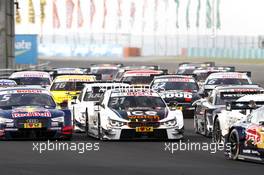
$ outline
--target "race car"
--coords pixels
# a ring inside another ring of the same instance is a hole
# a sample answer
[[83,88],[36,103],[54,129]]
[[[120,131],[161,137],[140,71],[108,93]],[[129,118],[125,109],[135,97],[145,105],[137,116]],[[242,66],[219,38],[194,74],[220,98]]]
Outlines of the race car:
[[1,87],[5,87],[16,86],[17,85],[15,81],[14,80],[4,79],[0,79],[0,89]]
[[145,139],[183,139],[184,126],[182,112],[179,110],[170,109],[159,95],[158,93],[147,90],[143,91],[142,89],[138,90],[135,88],[131,90],[107,90],[99,101],[98,106],[95,106],[95,111],[94,115],[89,115],[87,125],[87,134],[100,139],[113,140]]
[[245,85],[241,86],[237,85],[232,85],[234,86],[222,86],[216,87],[208,97],[204,98],[202,98],[194,102],[193,105],[195,107],[194,116],[194,126],[195,132],[204,135],[208,137],[212,135],[213,125],[216,120],[218,116],[218,113],[222,111],[221,110],[225,109],[225,104],[230,101],[234,101],[243,96],[250,94],[258,94],[263,93],[263,88],[258,86],[259,85]]
[[68,105],[70,110],[72,111],[74,124],[74,130],[78,132],[84,132],[86,124],[85,123],[88,116],[89,115],[93,115],[94,113],[94,106],[96,102],[99,102],[99,100],[103,95],[103,94],[106,90],[113,89],[111,90],[118,89],[125,89],[125,88],[129,89],[130,84],[120,83],[113,83],[100,81],[98,82],[91,83],[89,84],[85,84],[85,85],[82,91],[78,97],[78,98],[74,100],[74,99],[70,101],[69,105]]
[[235,160],[239,159],[242,160],[250,160],[264,163],[264,108],[263,104],[258,106],[257,104],[236,102],[234,103],[227,104],[227,108],[231,110],[239,108],[244,110],[248,109],[253,111],[241,120],[233,124],[230,129],[225,139],[225,145],[230,146],[225,151],[227,158]]
[[132,71],[127,71],[122,75],[121,82],[128,82],[132,85],[150,85],[150,84],[154,77],[155,76],[167,74],[167,70],[130,70]]
[[135,65],[131,65],[129,66],[124,66],[120,68],[119,68],[118,72],[114,77],[113,79],[117,81],[120,81],[124,72],[134,70],[159,70],[159,66],[155,65],[143,65],[139,66]]
[[[219,143],[223,142],[225,137],[228,133],[230,129],[231,126],[235,123],[241,120],[246,117],[249,113],[251,111],[246,108],[244,110],[244,105],[249,105],[253,102],[259,104],[263,104],[264,106],[264,94],[259,94],[256,92],[257,94],[246,95],[235,101],[238,103],[233,102],[232,104],[236,104],[235,108],[233,107],[232,109],[228,108],[224,108],[220,111],[218,111],[214,118],[213,125],[213,130],[212,135],[213,141]],[[263,91],[258,92],[263,93]],[[239,104],[242,106],[237,106]]]
[[175,103],[177,103],[178,108],[182,110],[183,112],[184,117],[193,116],[194,106],[193,108],[192,103],[200,98],[200,96],[196,93],[200,90],[196,82],[192,76],[180,75],[163,75],[161,76],[156,76],[153,80],[151,84],[151,89],[157,92],[158,92],[168,105]]
[[199,68],[204,67],[202,68],[215,66],[215,63],[213,62],[196,63],[190,63],[184,62],[186,63],[180,63],[177,70],[176,69],[176,74],[184,74],[186,75],[193,74],[194,71]]
[[200,88],[202,86],[209,75],[213,73],[222,72],[233,72],[235,71],[235,67],[229,66],[216,66],[212,67],[200,67],[194,70],[193,73],[196,80]]
[[18,87],[8,87],[0,90],[0,139],[27,139],[31,138],[36,139],[71,139],[72,135],[71,114],[69,110],[62,110],[56,109],[56,104],[53,99],[50,93],[46,89],[26,86],[22,86]]
[[49,73],[48,72],[38,71],[22,71],[18,72],[15,72],[10,75],[9,79],[16,81],[17,85],[38,85],[47,88],[50,86],[51,82],[51,77]]
[[51,71],[50,72],[51,77],[52,75],[52,79],[54,79],[58,76],[63,75],[83,75],[88,74],[89,70],[88,68],[56,68]]
[[251,78],[251,73],[249,72],[220,72],[216,73],[211,73],[205,81],[204,85],[202,85],[200,94],[204,94],[204,96],[206,96],[217,86],[236,85],[248,85],[252,84]]
[[93,64],[95,65],[91,65],[90,69],[90,73],[93,74],[101,74],[101,79],[104,80],[113,80],[113,79],[116,75],[117,74],[119,69],[122,65],[123,64]]
[[57,76],[53,81],[50,90],[57,104],[64,108],[68,106],[68,101],[74,98],[80,93],[83,88],[85,83],[93,82],[96,80],[96,76],[94,75],[64,75],[60,76]]

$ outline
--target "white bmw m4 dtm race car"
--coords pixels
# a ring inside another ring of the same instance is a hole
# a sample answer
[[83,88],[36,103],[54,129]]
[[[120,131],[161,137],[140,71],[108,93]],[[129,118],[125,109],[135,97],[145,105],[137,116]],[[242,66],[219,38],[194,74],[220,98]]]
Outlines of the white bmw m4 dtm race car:
[[213,73],[208,76],[203,85],[201,85],[201,93],[204,93],[206,97],[213,89],[218,86],[237,85],[251,85],[252,83],[251,76],[251,72],[216,72],[218,73]]
[[99,101],[98,106],[95,106],[95,111],[94,115],[88,115],[87,125],[86,126],[88,135],[101,139],[110,140],[114,140],[147,139],[179,139],[183,138],[184,127],[182,111],[178,110],[169,109],[164,100],[159,95],[159,94],[148,90],[142,91],[132,90],[107,90]]
[[[215,118],[214,117],[213,134],[212,132],[213,141],[218,143],[223,141],[225,137],[229,132],[232,125],[242,120],[247,117],[247,115],[251,112],[255,105],[256,106],[264,105],[264,94],[255,94],[253,95],[247,95],[242,97],[235,101],[231,102],[223,109],[219,112],[217,114]],[[232,108],[231,106],[232,103]]]
[[106,90],[113,89],[123,89],[129,86],[129,84],[123,83],[115,83],[99,81],[94,83],[89,84],[85,84],[83,89],[77,99],[70,100],[68,106],[71,111],[73,115],[74,130],[78,132],[85,132],[86,120],[88,116],[93,115],[94,115],[94,106],[96,102],[98,102],[103,95]]

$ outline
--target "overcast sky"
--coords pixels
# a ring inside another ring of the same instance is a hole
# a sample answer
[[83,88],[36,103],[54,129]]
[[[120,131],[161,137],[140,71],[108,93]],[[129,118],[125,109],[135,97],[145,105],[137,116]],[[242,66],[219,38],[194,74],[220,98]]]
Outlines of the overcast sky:
[[[66,21],[65,0],[57,0],[58,11],[61,23],[61,28],[53,31],[52,24],[52,0],[47,0],[46,13],[46,19],[43,28],[43,34],[65,34],[78,32],[82,33],[97,32],[102,32],[113,33],[113,32],[141,34],[142,32],[142,9],[144,0],[123,0],[122,9],[123,14],[122,21],[123,27],[117,31],[117,19],[116,15],[117,11],[117,0],[107,0],[108,11],[106,21],[106,28],[102,30],[103,10],[103,0],[95,0],[96,12],[94,18],[94,22],[92,26],[90,26],[90,0],[81,0],[82,10],[84,18],[84,23],[82,28],[78,28],[76,22],[77,17],[76,8],[75,8],[73,20],[73,25],[72,29],[66,29]],[[220,8],[221,20],[221,29],[216,31],[218,35],[264,35],[264,0],[221,0]],[[176,6],[174,0],[168,0],[168,10],[165,5],[166,0],[159,0],[157,17],[158,25],[157,34],[176,34],[208,34],[212,33],[212,29],[206,29],[206,0],[201,0],[200,21],[200,26],[198,30],[195,25],[196,21],[197,4],[198,0],[191,0],[190,11],[190,27],[187,31],[186,24],[186,12],[188,0],[180,0],[179,15],[179,29],[175,28],[176,20]],[[36,13],[36,24],[28,24],[28,0],[18,0],[21,8],[20,12],[22,17],[22,23],[16,25],[16,33],[31,34],[40,33],[39,10],[39,0],[33,0]],[[155,0],[147,0],[148,4],[145,12],[146,14],[145,20],[146,24],[144,34],[153,34],[154,16],[154,4]],[[130,20],[130,5],[132,1],[136,3],[136,12],[134,25],[131,29]],[[77,5],[77,0],[72,1]]]

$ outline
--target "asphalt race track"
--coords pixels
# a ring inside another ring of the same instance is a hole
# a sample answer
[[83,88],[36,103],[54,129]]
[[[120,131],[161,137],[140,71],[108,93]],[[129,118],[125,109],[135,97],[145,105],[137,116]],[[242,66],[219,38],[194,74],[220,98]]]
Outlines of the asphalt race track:
[[[48,141],[0,141],[0,175],[50,175],[62,175],[107,174],[109,175],[114,174],[134,175],[149,174],[153,175],[174,174],[188,175],[193,174],[197,175],[202,174],[230,174],[234,175],[253,174],[263,174],[264,165],[250,162],[236,161],[227,160],[222,152],[210,153],[210,151],[175,151],[173,154],[167,150],[165,151],[165,142],[161,141],[124,141],[120,142],[106,141],[100,141],[88,138],[83,134],[74,134],[73,142],[77,144],[80,143],[89,143],[94,144],[99,143],[99,151],[85,151],[82,155],[76,151],[45,151],[40,154],[39,151],[33,150],[33,142],[44,143]],[[193,132],[193,123],[192,119],[185,119],[185,138],[183,142],[187,143],[189,142],[210,143],[210,139],[198,135]],[[264,85],[263,78],[263,65],[235,65],[238,70],[248,70],[253,72],[253,80],[257,83]],[[92,62],[84,61],[52,61],[51,64],[54,67],[83,67],[88,66]],[[167,68],[171,71],[175,71],[177,63],[162,63],[161,66]],[[129,62],[128,64],[143,64],[136,62]],[[179,142],[166,143],[171,145],[175,143],[179,144]],[[152,62],[151,65],[156,64]],[[57,143],[55,140],[53,143]]]

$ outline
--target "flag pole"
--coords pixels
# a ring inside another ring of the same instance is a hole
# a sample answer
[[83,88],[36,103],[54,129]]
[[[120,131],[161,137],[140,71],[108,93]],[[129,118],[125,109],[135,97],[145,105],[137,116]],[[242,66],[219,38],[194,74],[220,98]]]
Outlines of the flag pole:
[[165,56],[168,56],[168,52],[167,54],[168,50],[167,46],[168,48],[168,39],[167,32],[168,18],[167,12],[168,10],[168,0],[165,0]]

